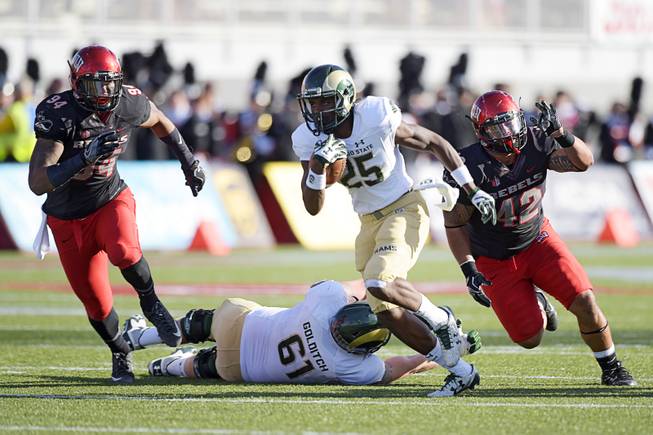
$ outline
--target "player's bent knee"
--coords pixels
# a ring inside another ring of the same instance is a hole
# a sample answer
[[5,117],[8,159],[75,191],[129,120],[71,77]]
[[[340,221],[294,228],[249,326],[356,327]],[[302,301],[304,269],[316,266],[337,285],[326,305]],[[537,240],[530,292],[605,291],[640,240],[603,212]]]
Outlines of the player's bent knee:
[[123,243],[118,243],[107,249],[109,260],[113,265],[121,269],[125,269],[138,263],[142,257],[142,251],[137,247],[130,247]]
[[193,361],[193,366],[194,374],[199,378],[211,378],[218,379],[219,377],[216,366],[217,350],[217,346],[212,347],[207,349],[203,349],[198,352]]
[[192,309],[180,320],[181,330],[185,337],[187,342],[193,343],[197,343],[205,341],[209,339],[211,332],[211,327],[215,310]]
[[515,343],[522,347],[528,349],[532,349],[538,346],[541,342],[543,335],[543,331],[539,331],[536,335],[525,340],[520,341]]

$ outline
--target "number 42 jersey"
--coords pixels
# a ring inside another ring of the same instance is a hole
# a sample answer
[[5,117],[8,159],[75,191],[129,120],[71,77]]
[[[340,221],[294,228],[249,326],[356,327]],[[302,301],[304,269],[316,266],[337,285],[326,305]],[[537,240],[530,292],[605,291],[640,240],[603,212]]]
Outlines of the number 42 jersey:
[[361,385],[373,384],[381,380],[385,372],[384,362],[375,355],[361,355],[349,353],[340,347],[331,336],[330,327],[330,320],[340,308],[347,304],[347,296],[342,285],[334,281],[324,281],[310,288],[303,301],[291,308],[260,307],[250,312],[245,320],[241,337],[240,354],[241,373],[245,382],[294,383],[323,384],[330,383]]
[[[402,120],[401,110],[388,98],[370,96],[356,102],[353,109],[353,126],[351,135],[347,138],[343,138],[347,148],[347,157],[346,170],[340,182],[348,188],[351,196],[354,210],[359,214],[371,213],[390,204],[409,191],[414,182],[407,174],[404,159],[395,141],[395,133]],[[294,131],[292,136],[293,148],[300,161],[308,161],[312,155],[316,142],[325,140],[328,136],[324,134],[317,136],[313,135],[304,123]]]

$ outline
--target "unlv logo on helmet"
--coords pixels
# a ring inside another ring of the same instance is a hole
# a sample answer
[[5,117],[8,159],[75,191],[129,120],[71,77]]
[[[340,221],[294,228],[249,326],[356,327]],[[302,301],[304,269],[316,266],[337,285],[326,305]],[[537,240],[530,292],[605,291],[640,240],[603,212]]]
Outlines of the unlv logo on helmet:
[[69,62],[71,86],[76,100],[81,106],[90,111],[101,112],[112,111],[118,104],[122,88],[123,76],[120,64],[115,54],[105,47],[97,45],[81,48]]
[[514,153],[519,154],[526,143],[526,136],[527,128],[523,112],[510,94],[503,91],[494,90],[485,93],[476,99],[471,109],[470,116],[477,136],[483,146],[491,151],[509,154]]

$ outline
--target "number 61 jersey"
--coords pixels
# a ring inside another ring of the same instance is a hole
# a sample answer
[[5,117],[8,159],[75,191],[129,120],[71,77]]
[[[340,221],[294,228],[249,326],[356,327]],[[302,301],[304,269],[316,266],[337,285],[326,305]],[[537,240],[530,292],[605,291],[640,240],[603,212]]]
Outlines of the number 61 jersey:
[[255,309],[247,314],[241,335],[240,356],[241,373],[245,382],[292,383],[321,384],[332,383],[360,385],[367,385],[379,382],[385,373],[385,363],[375,355],[363,355],[350,353],[341,348],[332,337],[330,330],[330,319],[349,301],[342,285],[334,281],[323,281],[310,288],[303,301],[291,308],[281,308],[263,307]]
[[[355,103],[353,110],[353,126],[351,136],[343,139],[347,148],[347,157],[346,170],[340,182],[347,187],[352,198],[354,210],[359,214],[371,213],[392,203],[409,190],[413,184],[413,180],[407,175],[404,159],[395,142],[395,133],[402,120],[401,110],[388,98],[369,96]],[[316,142],[327,139],[327,135],[314,136],[303,122],[294,132],[292,138],[294,152],[301,161],[308,161],[312,155]]]

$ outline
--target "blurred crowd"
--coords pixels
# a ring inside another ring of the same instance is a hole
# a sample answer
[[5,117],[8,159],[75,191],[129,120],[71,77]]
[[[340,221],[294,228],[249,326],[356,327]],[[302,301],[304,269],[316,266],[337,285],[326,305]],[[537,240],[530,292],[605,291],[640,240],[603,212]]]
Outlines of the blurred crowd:
[[[303,121],[295,98],[307,69],[290,78],[282,95],[275,93],[266,78],[267,64],[262,60],[250,81],[248,105],[239,111],[228,110],[221,106],[219,95],[213,83],[196,81],[194,66],[189,63],[178,68],[170,64],[163,44],[159,42],[151,53],[132,52],[123,54],[122,60],[125,82],[139,87],[156,103],[177,126],[194,151],[207,157],[244,164],[255,183],[261,175],[262,164],[268,161],[295,160],[291,142],[291,133]],[[614,103],[607,113],[580,104],[569,91],[561,89],[553,95],[535,95],[531,101],[546,99],[552,102],[564,126],[591,146],[597,160],[609,163],[626,163],[633,159],[653,159],[653,117],[647,117],[639,110],[644,82],[638,77],[632,83],[630,95]],[[422,73],[426,59],[417,53],[409,52],[399,62],[400,78],[396,95],[386,95],[396,100],[407,118],[439,133],[457,147],[463,147],[476,141],[470,122],[465,118],[478,92],[468,81],[466,76],[468,57],[464,52],[450,69],[447,83],[437,89],[425,89],[422,83]],[[6,52],[0,49],[0,162],[28,162],[35,142],[32,129],[35,105],[46,96],[69,88],[67,78],[58,78],[46,84],[41,83],[38,60],[28,59],[23,78],[17,84],[6,80],[9,59]],[[156,160],[175,158],[147,129],[137,129],[122,159]],[[358,82],[355,58],[351,50],[345,47],[342,65],[354,76],[361,97],[374,94],[375,87],[373,82]],[[523,107],[528,122],[537,116],[533,107]],[[509,84],[495,83],[494,88],[510,91]],[[414,157],[408,150],[407,159]]]

